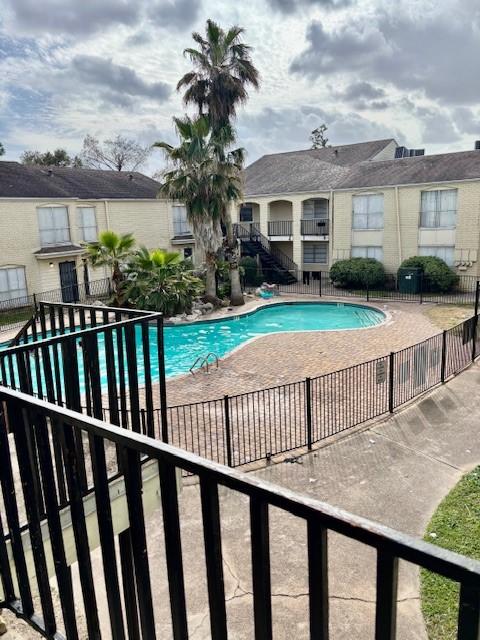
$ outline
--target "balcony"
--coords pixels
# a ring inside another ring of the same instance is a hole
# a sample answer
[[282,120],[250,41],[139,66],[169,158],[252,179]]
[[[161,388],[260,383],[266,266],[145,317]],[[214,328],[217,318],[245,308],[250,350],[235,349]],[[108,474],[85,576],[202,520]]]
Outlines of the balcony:
[[292,232],[292,220],[280,220],[276,221],[268,221],[268,237],[285,237],[291,240]]
[[301,219],[301,236],[327,236],[329,233],[329,221],[326,219]]
[[[478,637],[480,563],[321,502],[311,495],[302,495],[178,447],[178,417],[192,414],[167,405],[161,314],[136,310],[80,305],[39,304],[38,321],[43,340],[36,342],[38,328],[25,335],[21,343],[0,354],[0,604],[25,620],[39,638],[177,638],[211,637],[220,640],[244,637],[269,640],[279,628],[283,637],[321,639],[344,637],[366,636],[384,640],[395,640],[397,608],[400,626],[411,625],[403,607],[406,599],[403,569],[423,567],[459,583],[459,610],[455,638],[472,640]],[[245,416],[286,415],[289,423],[306,430],[311,445],[316,433],[314,420],[325,412],[300,409],[299,419],[291,421],[301,398],[308,402],[325,396],[322,378],[282,386],[281,394],[292,393],[295,400],[281,411],[278,393],[265,405],[264,391],[245,403],[245,394],[209,402],[208,411],[195,415],[220,417],[226,434],[199,452],[234,466],[239,429],[233,427],[233,407],[240,413],[245,431]],[[383,371],[383,385],[397,368],[387,364]],[[378,386],[378,367],[366,362]],[[352,589],[352,576],[360,576],[356,591]],[[271,454],[273,439],[262,437],[266,444]],[[358,592],[366,617],[359,613]],[[466,359],[471,357],[471,344],[466,344]],[[189,430],[190,445],[197,440]],[[339,413],[339,426],[347,415]]]

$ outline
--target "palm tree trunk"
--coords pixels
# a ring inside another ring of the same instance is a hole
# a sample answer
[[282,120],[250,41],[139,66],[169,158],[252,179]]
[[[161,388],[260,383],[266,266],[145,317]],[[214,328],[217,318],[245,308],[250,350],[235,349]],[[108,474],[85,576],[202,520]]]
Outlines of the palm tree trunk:
[[206,282],[205,293],[207,298],[212,299],[216,299],[216,267],[215,256],[207,255],[206,258]]
[[226,256],[230,269],[230,284],[231,286],[230,301],[231,306],[240,306],[246,303],[245,302],[241,286],[239,268],[240,253],[238,244],[233,232],[233,226],[229,208],[227,208],[224,215],[224,219],[226,230]]

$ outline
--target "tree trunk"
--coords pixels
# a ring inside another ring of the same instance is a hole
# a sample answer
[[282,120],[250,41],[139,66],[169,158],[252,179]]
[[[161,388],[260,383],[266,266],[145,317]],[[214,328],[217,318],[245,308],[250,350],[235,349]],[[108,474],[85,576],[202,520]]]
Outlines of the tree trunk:
[[206,256],[206,280],[205,295],[210,298],[216,298],[216,268],[215,261],[213,256]]
[[226,248],[225,255],[230,267],[230,284],[231,286],[230,301],[231,306],[240,306],[245,304],[243,293],[241,287],[239,269],[239,262],[240,254],[237,240],[234,235],[232,221],[229,208],[227,208],[224,215],[224,219],[226,230]]
[[241,286],[239,269],[238,262],[236,268],[230,264],[230,281],[231,285],[230,304],[233,306],[240,306],[246,303],[245,302]]

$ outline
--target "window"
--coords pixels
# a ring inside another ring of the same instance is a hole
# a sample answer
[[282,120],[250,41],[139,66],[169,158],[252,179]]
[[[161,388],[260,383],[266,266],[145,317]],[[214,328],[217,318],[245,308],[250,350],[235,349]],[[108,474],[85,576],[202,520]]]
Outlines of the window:
[[26,297],[27,293],[25,271],[25,267],[5,267],[0,269],[0,301]]
[[426,191],[421,192],[421,203],[420,226],[424,228],[455,228],[456,224],[457,196],[457,189],[450,189],[448,190]]
[[185,205],[174,205],[172,209],[173,213],[173,222],[174,236],[179,236],[192,235],[191,229],[187,219],[187,213]]
[[303,219],[328,219],[328,200],[324,198],[320,199],[313,199],[307,200],[303,202]]
[[70,243],[70,233],[67,207],[61,206],[56,206],[52,207],[44,207],[38,208],[38,217],[40,236],[40,240],[41,246],[58,245]]
[[373,194],[369,195],[363,195],[353,196],[353,229],[383,229],[384,223],[384,201],[383,194]]
[[420,246],[419,249],[419,256],[432,256],[437,257],[445,261],[447,265],[452,266],[454,265],[454,246]]
[[82,240],[86,242],[95,242],[97,239],[97,229],[95,211],[95,207],[77,207],[77,223],[82,235]]
[[248,205],[249,206],[245,205],[240,207],[240,222],[253,222],[253,207]]
[[381,262],[383,261],[383,248],[376,246],[354,246],[351,250],[351,257],[353,258],[357,257],[368,258],[373,258]]
[[327,243],[311,243],[305,242],[303,248],[303,262],[310,264],[326,264],[328,255],[327,248],[328,247]]

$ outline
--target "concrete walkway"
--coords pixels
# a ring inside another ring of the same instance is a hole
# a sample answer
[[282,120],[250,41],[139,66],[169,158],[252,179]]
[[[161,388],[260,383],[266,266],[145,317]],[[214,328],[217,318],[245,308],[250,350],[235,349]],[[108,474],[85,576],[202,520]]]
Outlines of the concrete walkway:
[[[480,440],[478,436],[480,413],[477,397],[480,380],[480,366],[475,365],[442,387],[435,390],[394,416],[302,457],[300,463],[278,463],[256,472],[258,476],[420,537],[437,505],[462,476],[480,461]],[[374,637],[375,584],[375,553],[359,543],[352,542],[336,534],[329,534],[329,578],[332,640],[366,640]],[[271,508],[270,517],[274,640],[302,640],[309,638],[307,593],[306,532],[304,522]],[[242,496],[222,489],[220,493],[229,638],[236,640],[252,640],[253,621],[248,501]],[[209,640],[210,636],[199,492],[197,485],[184,486],[180,499],[185,576],[189,617],[189,637],[193,640]],[[170,616],[161,513],[157,511],[148,521],[148,544],[158,638],[171,638]],[[398,640],[426,640],[426,634],[420,609],[418,572],[415,567],[402,562],[399,584]],[[109,638],[107,605],[102,600],[102,563],[98,551],[94,552],[94,570],[105,631],[101,638]],[[13,623],[4,639],[35,638],[34,634],[19,622]]]
[[[390,418],[364,431],[356,433],[302,458],[300,464],[282,463],[258,472],[261,477],[411,534],[422,536],[430,517],[441,500],[466,472],[480,462],[480,440],[478,436],[480,413],[477,397],[480,380],[480,367],[475,365],[447,384]],[[373,638],[375,597],[375,554],[364,546],[333,534],[329,541],[329,555],[332,639]],[[271,509],[271,541],[274,638],[308,638],[305,529],[296,519]],[[222,513],[224,520],[224,549],[229,619],[234,639],[253,638],[251,619],[251,582],[247,504],[243,499],[229,494],[222,494]],[[402,562],[399,583],[398,639],[426,639],[420,608],[418,570]],[[208,615],[196,617],[194,638],[209,639]],[[182,501],[190,503],[197,488],[184,489]]]

